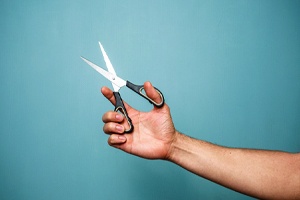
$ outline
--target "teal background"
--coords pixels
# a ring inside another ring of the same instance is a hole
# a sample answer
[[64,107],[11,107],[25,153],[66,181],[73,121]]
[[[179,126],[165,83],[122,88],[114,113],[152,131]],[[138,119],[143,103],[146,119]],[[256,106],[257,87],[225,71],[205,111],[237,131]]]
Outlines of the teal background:
[[[169,162],[144,160],[107,146],[107,135],[103,134],[101,116],[105,112],[114,108],[101,94],[99,89],[105,85],[111,87],[110,83],[80,59],[81,55],[105,67],[97,42],[101,41],[119,76],[139,84],[149,80],[164,93],[167,102],[170,107],[176,128],[191,136],[225,146],[280,150],[292,152],[300,151],[300,6],[300,1],[138,1],[79,1],[58,0],[48,1],[15,1],[1,0],[0,5],[0,42],[1,46],[0,63],[0,199],[180,199],[252,199],[196,176]],[[151,105],[127,89],[122,89],[121,93],[124,100],[138,109],[146,111],[151,110]]]

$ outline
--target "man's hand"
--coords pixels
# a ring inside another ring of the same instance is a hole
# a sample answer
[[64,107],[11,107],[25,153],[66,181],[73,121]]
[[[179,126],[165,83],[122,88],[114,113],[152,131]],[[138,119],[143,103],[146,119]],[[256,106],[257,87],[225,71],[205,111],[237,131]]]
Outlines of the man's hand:
[[[160,108],[155,107],[149,112],[141,112],[131,107],[125,102],[124,103],[128,114],[131,119],[134,126],[133,132],[128,134],[123,134],[127,124],[125,117],[120,113],[112,111],[107,112],[103,115],[102,119],[104,123],[103,129],[105,133],[110,135],[108,140],[108,144],[114,147],[134,155],[149,159],[167,159],[173,142],[177,134],[172,121],[169,108],[167,104]],[[157,102],[161,101],[160,96],[153,87],[150,82],[145,82],[144,87],[147,96]],[[103,87],[101,90],[102,94],[113,104],[115,104],[115,99],[112,91],[108,87]]]

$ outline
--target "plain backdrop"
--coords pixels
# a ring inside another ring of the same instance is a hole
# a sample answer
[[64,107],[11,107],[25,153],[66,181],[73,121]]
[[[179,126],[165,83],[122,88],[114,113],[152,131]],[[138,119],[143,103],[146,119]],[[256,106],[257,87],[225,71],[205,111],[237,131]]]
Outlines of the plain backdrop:
[[[139,85],[149,80],[162,91],[171,110],[176,129],[191,136],[225,146],[300,152],[300,1],[253,1],[247,0],[231,1],[199,1],[183,0],[179,1],[101,0],[60,0],[30,1],[1,0],[0,5],[0,150],[0,199],[79,199],[149,199],[252,199],[196,176],[169,162],[160,160],[150,161],[126,154],[107,145],[107,137],[102,130],[101,114],[114,108],[100,93],[101,86],[112,86],[109,82],[80,59],[82,55],[101,66],[106,67],[97,42],[101,41],[119,76]],[[124,100],[139,110],[148,111],[152,109],[151,104],[125,88],[120,91]]]

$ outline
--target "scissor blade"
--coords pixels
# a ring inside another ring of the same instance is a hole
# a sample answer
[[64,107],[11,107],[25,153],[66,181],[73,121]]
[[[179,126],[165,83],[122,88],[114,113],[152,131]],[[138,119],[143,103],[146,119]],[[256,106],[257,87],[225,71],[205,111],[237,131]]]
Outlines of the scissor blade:
[[104,58],[104,60],[108,69],[108,71],[112,74],[116,76],[116,73],[111,63],[109,58],[106,53],[101,43],[99,41],[99,44],[102,54]]
[[114,75],[98,66],[85,58],[81,56],[82,59],[89,65],[102,75],[110,81],[111,81],[112,84],[115,92],[119,91],[120,88],[126,85],[126,81],[125,81],[122,79]]
[[105,77],[112,82],[113,80],[112,81],[113,74],[112,74],[109,72],[108,72],[95,64],[85,58],[81,56],[82,59],[93,68],[98,72],[104,76]]

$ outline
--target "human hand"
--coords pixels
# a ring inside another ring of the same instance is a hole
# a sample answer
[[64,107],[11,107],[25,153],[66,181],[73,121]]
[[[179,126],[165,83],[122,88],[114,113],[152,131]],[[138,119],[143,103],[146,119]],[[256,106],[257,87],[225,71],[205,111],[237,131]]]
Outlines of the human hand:
[[[172,143],[176,136],[176,131],[173,124],[170,113],[170,109],[166,103],[160,108],[155,107],[149,112],[141,112],[133,108],[124,102],[125,107],[134,127],[133,132],[128,134],[123,134],[127,124],[125,117],[120,113],[112,111],[108,111],[103,115],[102,119],[104,123],[103,130],[106,134],[110,135],[108,139],[108,144],[116,148],[118,148],[128,153],[141,157],[149,159],[167,159]],[[147,96],[157,102],[161,101],[160,96],[153,87],[150,82],[145,82],[144,87]],[[112,91],[108,87],[103,87],[101,90],[102,94],[113,104],[115,104],[115,99]]]

